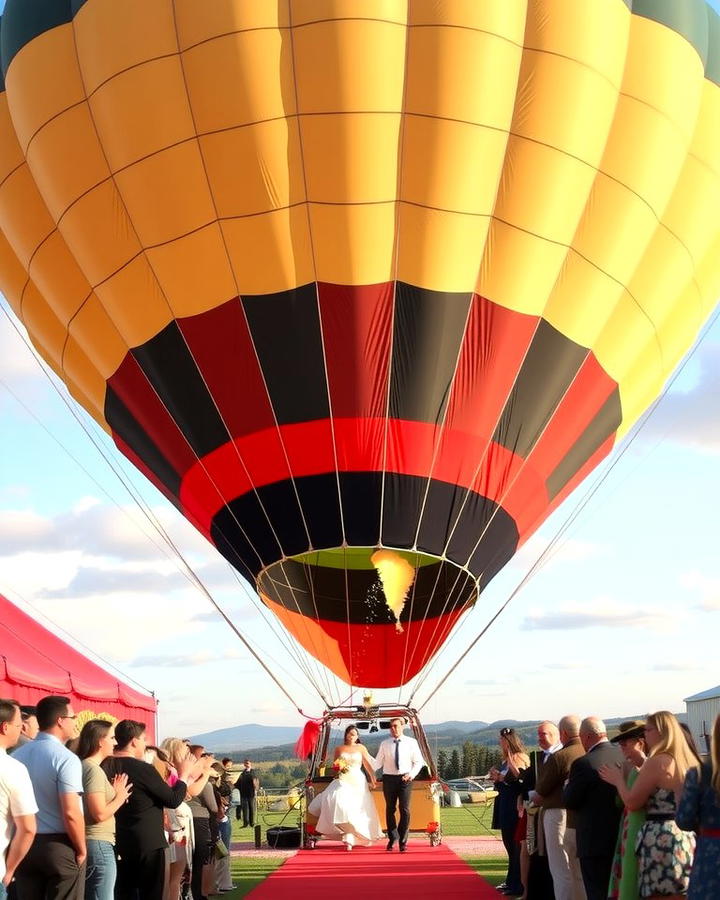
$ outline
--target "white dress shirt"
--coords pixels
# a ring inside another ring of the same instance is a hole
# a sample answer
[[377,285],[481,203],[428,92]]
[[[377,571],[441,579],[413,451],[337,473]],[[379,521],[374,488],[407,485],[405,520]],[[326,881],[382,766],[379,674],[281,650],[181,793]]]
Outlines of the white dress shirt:
[[395,739],[391,737],[381,742],[376,758],[376,768],[382,768],[384,774],[393,775],[400,775],[409,774],[413,780],[425,763],[421,754],[418,742],[413,738],[402,734],[399,738],[399,769],[395,763]]

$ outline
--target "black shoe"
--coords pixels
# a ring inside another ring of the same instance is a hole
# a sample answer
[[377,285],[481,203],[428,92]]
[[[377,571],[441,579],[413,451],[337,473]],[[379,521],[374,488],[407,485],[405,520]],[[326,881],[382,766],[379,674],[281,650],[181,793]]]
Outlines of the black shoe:
[[386,847],[386,851],[388,852],[392,851],[392,850],[394,846],[394,840],[390,839],[387,843]]
[[502,882],[502,883],[496,886],[496,890],[500,891],[500,892],[504,891],[507,887],[507,883],[506,882]]
[[407,848],[407,844],[401,842],[399,845],[399,850],[402,854],[402,852],[406,852]]

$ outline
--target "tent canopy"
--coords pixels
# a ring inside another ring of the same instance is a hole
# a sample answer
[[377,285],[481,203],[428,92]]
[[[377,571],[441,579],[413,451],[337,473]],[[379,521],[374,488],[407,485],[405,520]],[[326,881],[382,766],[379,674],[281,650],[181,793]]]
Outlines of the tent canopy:
[[34,705],[40,698],[49,694],[69,696],[76,712],[90,711],[95,714],[106,713],[118,719],[128,718],[145,722],[149,740],[155,740],[155,717],[158,704],[154,697],[129,686],[88,658],[0,595],[0,696],[13,698],[22,704]]

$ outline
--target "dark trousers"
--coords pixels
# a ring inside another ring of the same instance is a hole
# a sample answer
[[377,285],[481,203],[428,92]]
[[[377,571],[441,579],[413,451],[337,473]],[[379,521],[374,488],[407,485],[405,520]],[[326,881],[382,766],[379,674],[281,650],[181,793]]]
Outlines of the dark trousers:
[[[401,846],[407,842],[410,820],[410,800],[412,788],[412,781],[402,781],[402,776],[384,774],[382,779],[383,791],[386,807],[386,824],[388,839],[393,841],[398,839]],[[396,825],[396,809],[399,803],[399,820]]]
[[515,839],[515,834],[517,826],[517,820],[514,825],[501,827],[501,835],[503,843],[508,855],[508,865],[506,877],[506,885],[516,891],[522,893],[523,888],[520,876],[520,845]]
[[587,898],[587,900],[606,900],[608,892],[613,856],[593,856],[591,857],[581,857],[579,861]]
[[195,840],[192,859],[191,889],[193,900],[205,900],[202,890],[202,880],[203,868],[210,860],[210,843],[211,837],[209,819],[193,817],[194,831]]
[[527,900],[555,900],[553,881],[549,866],[547,856],[542,856],[537,852],[530,855],[529,860],[529,866],[527,892]]
[[123,851],[118,851],[117,868],[117,877],[115,887],[115,900],[162,900],[165,871],[165,852],[163,848],[140,854]]
[[249,797],[241,795],[240,805],[238,809],[237,817],[238,819],[242,818],[242,827],[253,827],[256,807],[256,800],[255,796]]
[[73,845],[66,834],[37,834],[28,853],[16,871],[14,887],[15,896],[24,900],[83,900],[86,865],[78,866]]

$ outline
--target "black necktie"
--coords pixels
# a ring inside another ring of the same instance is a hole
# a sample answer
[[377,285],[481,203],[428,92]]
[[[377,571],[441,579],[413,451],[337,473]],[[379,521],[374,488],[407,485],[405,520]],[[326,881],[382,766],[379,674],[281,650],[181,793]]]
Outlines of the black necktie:
[[399,774],[400,765],[399,760],[399,739],[395,739],[395,764]]

